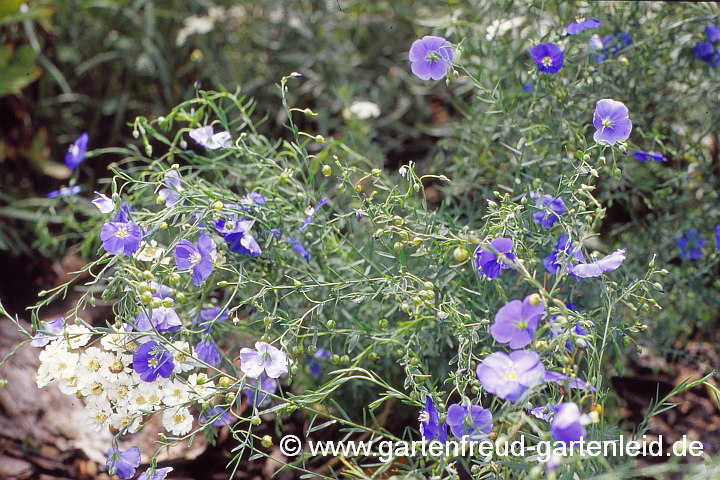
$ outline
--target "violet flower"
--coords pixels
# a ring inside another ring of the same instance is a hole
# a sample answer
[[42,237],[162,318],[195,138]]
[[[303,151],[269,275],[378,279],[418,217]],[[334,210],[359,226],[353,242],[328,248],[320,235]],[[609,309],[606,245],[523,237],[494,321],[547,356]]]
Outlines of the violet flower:
[[62,317],[58,317],[46,323],[36,334],[30,344],[33,347],[43,347],[56,337],[64,332],[65,324],[65,319]]
[[415,40],[412,45],[409,52],[409,57],[412,73],[423,80],[439,80],[445,77],[450,69],[453,55],[452,51],[451,44],[442,37],[432,36],[425,36],[421,39]]
[[485,390],[496,395],[500,398],[516,402],[528,389],[542,381],[545,370],[539,356],[536,352],[524,350],[517,350],[508,355],[501,352],[492,353],[479,364],[476,369],[477,376]]
[[588,29],[594,29],[599,27],[603,22],[599,20],[590,18],[591,19],[586,19],[577,21],[572,23],[567,26],[567,31],[568,35],[576,35]]
[[115,475],[124,480],[131,479],[135,474],[136,469],[140,464],[140,451],[138,447],[131,447],[123,451],[117,448],[111,447],[108,451],[108,455],[105,466],[111,475]]
[[192,269],[192,281],[195,286],[202,285],[207,277],[211,274],[213,268],[212,257],[215,247],[211,238],[203,232],[195,245],[187,240],[182,240],[178,242],[175,248],[175,252],[176,262],[178,269],[183,270]]
[[139,249],[143,236],[140,227],[134,222],[130,220],[122,221],[117,221],[126,219],[126,213],[121,211],[114,221],[105,223],[100,234],[100,238],[106,251],[113,254],[127,256],[132,254]]
[[105,195],[98,192],[94,192],[99,196],[91,202],[97,207],[100,212],[105,214],[114,212],[115,206],[115,202],[111,199]]
[[471,440],[476,440],[483,437],[479,433],[489,434],[492,429],[492,415],[490,411],[478,405],[471,405],[469,402],[462,405],[458,404],[453,404],[448,408],[447,417],[447,424],[449,425],[454,436],[461,439],[465,436],[469,436]]
[[210,150],[214,150],[222,148],[228,148],[232,146],[232,138],[230,133],[226,131],[214,133],[211,125],[206,126],[190,130],[189,134],[191,138],[199,144]]
[[511,269],[511,266],[499,261],[500,258],[504,257],[512,261],[516,259],[515,255],[511,253],[513,242],[510,238],[500,238],[490,241],[491,248],[497,253],[484,249],[479,245],[475,251],[475,266],[478,273],[486,275],[490,280],[498,277],[501,269]]
[[265,342],[255,342],[255,349],[251,349],[246,347],[241,349],[240,355],[241,363],[241,370],[248,376],[252,378],[257,378],[264,372],[271,378],[277,378],[283,374],[288,374],[288,362],[287,355],[283,352],[275,347]]
[[139,346],[133,355],[133,367],[136,372],[140,374],[140,378],[146,382],[153,382],[159,375],[164,378],[169,378],[172,373],[174,366],[172,353],[154,341],[149,341]]
[[[270,395],[276,394],[277,388],[277,381],[275,378],[271,378],[263,371],[258,379],[251,378],[247,380],[245,389],[244,390],[248,400],[248,404],[258,407],[262,407],[270,403],[271,399]],[[255,401],[255,395],[257,392],[257,401]]]
[[534,60],[540,72],[554,74],[564,67],[564,53],[555,44],[549,43],[537,44],[530,52],[530,54]]
[[437,411],[431,396],[427,395],[426,404],[419,417],[420,425],[420,430],[423,440],[427,442],[435,440],[445,443],[448,439],[448,426],[446,422],[439,423]]
[[567,402],[557,405],[551,427],[552,438],[556,441],[566,443],[580,441],[586,434],[584,425],[590,423],[589,419],[586,415],[582,415],[578,406],[575,403]]
[[632,122],[629,118],[627,107],[621,102],[610,99],[602,99],[597,102],[595,111],[593,117],[593,124],[596,129],[594,136],[595,143],[606,145],[614,145],[618,142],[628,140],[632,129]]
[[77,139],[69,148],[64,160],[68,168],[75,170],[84,160],[87,151],[88,141],[89,138],[87,133],[83,133]]
[[535,294],[526,297],[523,301],[515,300],[509,302],[499,309],[495,318],[495,322],[490,329],[493,338],[500,343],[509,343],[509,347],[513,349],[523,348],[531,342],[540,320],[545,313],[545,303]]

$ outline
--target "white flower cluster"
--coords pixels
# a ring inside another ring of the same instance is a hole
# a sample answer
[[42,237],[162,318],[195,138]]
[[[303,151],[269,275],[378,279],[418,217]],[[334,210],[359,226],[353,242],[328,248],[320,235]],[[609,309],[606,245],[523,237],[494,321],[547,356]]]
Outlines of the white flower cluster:
[[118,430],[133,433],[140,429],[143,417],[163,409],[163,426],[169,433],[178,436],[191,432],[193,420],[188,405],[203,402],[215,393],[215,385],[202,373],[194,373],[185,379],[176,374],[192,370],[200,365],[192,360],[189,343],[178,340],[167,347],[173,354],[173,376],[169,379],[159,377],[153,382],[144,382],[132,368],[133,354],[138,342],[148,339],[133,338],[121,331],[103,335],[99,343],[103,348],[98,348],[98,341],[87,347],[93,335],[93,331],[82,325],[66,325],[64,334],[55,336],[39,355],[40,363],[36,379],[38,387],[42,388],[55,380],[63,393],[84,399],[90,423],[97,431],[110,426]]

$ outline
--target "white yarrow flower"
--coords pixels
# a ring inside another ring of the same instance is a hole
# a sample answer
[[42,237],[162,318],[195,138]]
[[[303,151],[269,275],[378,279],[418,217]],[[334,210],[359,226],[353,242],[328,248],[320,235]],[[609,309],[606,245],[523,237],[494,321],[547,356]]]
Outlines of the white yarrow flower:
[[184,435],[190,432],[192,428],[193,417],[187,407],[173,408],[166,409],[163,413],[163,425],[166,430],[174,435]]

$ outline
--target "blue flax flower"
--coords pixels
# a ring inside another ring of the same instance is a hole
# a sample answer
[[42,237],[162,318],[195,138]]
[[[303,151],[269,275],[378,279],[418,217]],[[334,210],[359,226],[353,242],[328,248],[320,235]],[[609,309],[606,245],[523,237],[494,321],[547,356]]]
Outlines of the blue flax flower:
[[91,202],[96,206],[101,213],[112,213],[115,208],[115,202],[110,198],[105,195],[98,192],[94,192],[99,196]]
[[579,278],[588,278],[601,276],[603,273],[616,270],[624,262],[626,249],[619,249],[599,260],[594,260],[588,263],[581,263],[574,265],[570,271],[571,274]]
[[492,248],[496,253],[478,246],[475,251],[475,266],[477,273],[486,275],[490,280],[498,277],[501,269],[511,269],[511,266],[502,262],[500,258],[506,258],[512,262],[516,259],[515,255],[511,252],[513,244],[512,240],[508,238],[499,238],[491,241],[490,244]]
[[[544,265],[548,272],[555,275],[564,265],[568,265],[571,275],[573,263],[572,265],[571,260],[572,259],[579,262],[584,262],[584,258],[580,246],[574,249],[568,235],[563,235],[559,237],[554,250],[549,256],[544,259]],[[558,259],[558,255],[562,255],[560,259]]]
[[226,131],[215,133],[213,131],[213,127],[210,125],[190,130],[189,134],[190,137],[199,144],[210,150],[216,150],[222,148],[228,148],[232,146],[232,138],[230,133]]
[[192,269],[192,281],[195,286],[202,285],[207,277],[211,274],[213,265],[212,260],[212,255],[214,251],[214,244],[212,240],[207,234],[202,233],[195,245],[187,240],[182,240],[177,243],[175,250],[175,256],[178,269],[183,270]]
[[436,440],[444,444],[448,439],[448,426],[446,422],[439,423],[437,410],[431,396],[428,394],[426,401],[426,406],[421,412],[419,418],[420,426],[420,430],[423,440],[427,442]]
[[137,480],[165,480],[167,474],[173,470],[173,467],[166,467],[162,468],[149,469],[140,475]]
[[557,73],[564,65],[564,53],[555,44],[549,43],[537,44],[531,51],[530,53],[536,64],[539,71],[552,74]]
[[162,306],[151,309],[153,310],[150,319],[144,311],[138,314],[135,319],[135,328],[139,331],[145,332],[146,331],[156,330],[159,332],[169,332],[177,330],[182,326],[182,322],[175,311],[171,308]]
[[535,294],[526,297],[523,301],[515,300],[509,302],[499,309],[496,315],[494,324],[490,328],[491,334],[495,340],[501,343],[509,343],[509,347],[513,349],[523,348],[531,342],[540,320],[545,313],[545,305],[541,298]]
[[720,251],[720,225],[716,225],[715,230],[715,234],[716,246],[715,250],[718,251]]
[[451,44],[442,37],[432,36],[424,36],[423,38],[414,41],[409,52],[409,57],[413,74],[423,80],[439,80],[445,77],[450,68],[453,55],[452,51]]
[[70,196],[76,195],[82,191],[82,187],[77,185],[75,186],[67,187],[63,187],[57,190],[52,191],[47,194],[47,198],[54,198]]
[[121,209],[120,213],[116,216],[115,220],[104,224],[100,234],[100,238],[106,251],[113,254],[127,256],[132,254],[139,249],[143,236],[140,227],[134,222],[128,219],[126,210]]
[[289,238],[284,238],[281,240],[291,243],[293,249],[309,262],[311,260],[311,256],[302,244],[297,240]]
[[88,139],[88,133],[83,133],[69,148],[64,160],[66,165],[72,170],[76,169],[79,164],[83,162],[87,151]]
[[657,153],[653,152],[633,152],[632,157],[640,161],[654,160],[655,161],[668,161],[665,157]]
[[566,443],[576,441],[580,441],[586,434],[584,425],[590,423],[589,416],[581,414],[579,407],[575,403],[568,402],[557,405],[551,426],[552,438],[556,441]]
[[553,404],[549,404],[547,405],[539,406],[528,410],[528,414],[529,413],[537,418],[547,421],[552,417],[556,409],[557,405]]
[[149,382],[153,382],[159,375],[164,378],[169,378],[172,373],[174,367],[172,354],[162,346],[153,341],[149,341],[139,346],[133,356],[133,367],[136,372],[140,374],[140,378],[144,381]]
[[490,411],[478,405],[472,405],[468,402],[462,405],[458,404],[453,404],[448,408],[447,417],[447,424],[449,425],[454,436],[460,439],[467,435],[472,440],[477,440],[483,438],[483,434],[489,434],[492,429],[492,415]]
[[551,228],[554,223],[559,220],[559,216],[564,214],[565,205],[563,200],[559,197],[554,199],[552,195],[547,194],[537,198],[535,206],[542,210],[535,212],[532,216],[533,220],[543,228],[547,229]]
[[311,358],[310,357],[309,363],[311,375],[317,379],[321,377],[321,369],[319,363],[314,359],[321,359],[325,360],[329,359],[332,355],[330,351],[324,348],[319,348]]
[[267,200],[267,197],[260,194],[253,192],[251,192],[241,199],[241,202],[243,210],[247,211],[251,210],[252,206],[264,206]]
[[199,419],[200,425],[205,425],[209,423],[211,419],[214,419],[211,424],[216,427],[221,427],[225,425],[229,425],[234,422],[235,418],[230,412],[219,406],[214,406],[209,408],[200,415]]
[[262,254],[261,248],[253,236],[246,232],[235,232],[224,235],[225,240],[229,242],[229,250],[233,252],[256,257]]
[[680,257],[685,260],[697,260],[703,257],[704,253],[703,250],[705,246],[705,241],[703,236],[697,232],[695,228],[690,228],[683,235],[676,238],[676,245],[680,250]]
[[57,317],[44,325],[36,334],[30,344],[32,347],[43,347],[56,337],[64,332],[65,324],[65,319],[62,317]]
[[216,345],[211,339],[207,339],[198,343],[195,347],[195,356],[200,360],[206,363],[211,366],[215,366],[220,362],[221,358]]
[[275,347],[265,342],[255,342],[255,349],[245,347],[241,349],[240,353],[241,365],[241,369],[249,378],[258,378],[264,372],[271,378],[277,378],[283,374],[288,374],[288,362],[287,355],[283,352]]
[[720,27],[714,24],[709,24],[706,28],[707,38],[710,43],[720,42]]
[[213,326],[215,322],[223,322],[229,320],[229,315],[227,311],[223,310],[219,307],[212,307],[212,308],[201,310],[197,316],[192,319],[192,323],[195,325],[200,325],[203,330],[208,333],[212,331]]
[[[277,388],[277,383],[276,379],[270,377],[263,371],[258,379],[251,378],[247,379],[244,391],[248,400],[248,404],[252,405],[255,404],[257,408],[264,406],[270,403],[271,399],[270,395],[276,394]],[[255,394],[257,391],[257,402],[255,402]]]
[[593,124],[596,129],[594,136],[595,143],[606,145],[615,145],[616,142],[628,140],[632,129],[632,122],[629,118],[628,109],[623,103],[612,99],[602,99],[597,102],[595,111],[593,117]]
[[632,44],[632,39],[629,32],[620,32],[618,33],[605,35],[601,40],[593,38],[590,44],[594,50],[602,50],[601,54],[596,55],[596,63],[602,63],[605,59],[613,57],[620,53],[623,49]]
[[551,371],[546,371],[543,377],[543,381],[548,382],[552,382],[565,387],[573,389],[596,391],[596,388],[588,385],[585,381],[576,377],[570,377],[559,372]]
[[177,170],[171,169],[166,172],[164,176],[164,184],[167,188],[162,188],[158,193],[159,197],[162,199],[166,206],[171,207],[178,203],[181,199],[181,193],[184,189],[182,185],[180,176]]
[[489,355],[477,366],[476,371],[477,377],[485,390],[496,395],[500,398],[509,400],[514,402],[520,399],[528,389],[540,383],[544,377],[545,369],[537,352],[525,350],[517,350],[508,355],[501,352],[496,352]]
[[693,50],[695,57],[700,59],[707,63],[711,66],[714,67],[720,64],[720,51],[714,48],[711,43],[697,43]]
[[300,229],[301,232],[304,232],[312,221],[315,214],[322,206],[329,202],[329,199],[325,196],[314,208],[312,207],[308,209],[307,213],[308,215],[304,221],[303,225]]
[[110,474],[126,480],[132,478],[135,474],[136,469],[140,464],[140,451],[138,447],[132,447],[124,451],[113,447],[108,450],[108,457],[105,466]]
[[580,33],[588,29],[594,29],[599,27],[603,22],[599,20],[590,18],[590,19],[579,20],[568,25],[567,30],[568,35],[575,35]]

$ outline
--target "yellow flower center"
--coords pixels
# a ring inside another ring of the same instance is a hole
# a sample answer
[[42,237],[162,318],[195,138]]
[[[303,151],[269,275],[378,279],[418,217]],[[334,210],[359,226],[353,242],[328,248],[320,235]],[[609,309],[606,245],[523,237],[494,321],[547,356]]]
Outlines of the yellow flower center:
[[607,118],[605,118],[602,123],[603,127],[606,128],[611,128],[613,125],[613,123],[611,119]]
[[184,416],[180,414],[177,414],[173,416],[173,420],[175,424],[181,424],[184,420]]
[[542,63],[545,67],[549,67],[553,65],[553,62],[551,57],[547,57],[547,56],[542,59]]
[[528,327],[528,322],[524,320],[521,320],[514,322],[514,325],[520,330],[527,329]]
[[117,230],[116,237],[119,238],[124,238],[128,236],[128,233],[126,228],[125,227],[121,227]]
[[156,368],[158,364],[158,362],[157,358],[153,357],[148,360],[148,364],[153,368]]
[[118,360],[114,360],[108,367],[108,368],[111,373],[116,374],[121,373],[124,369],[124,365]]

